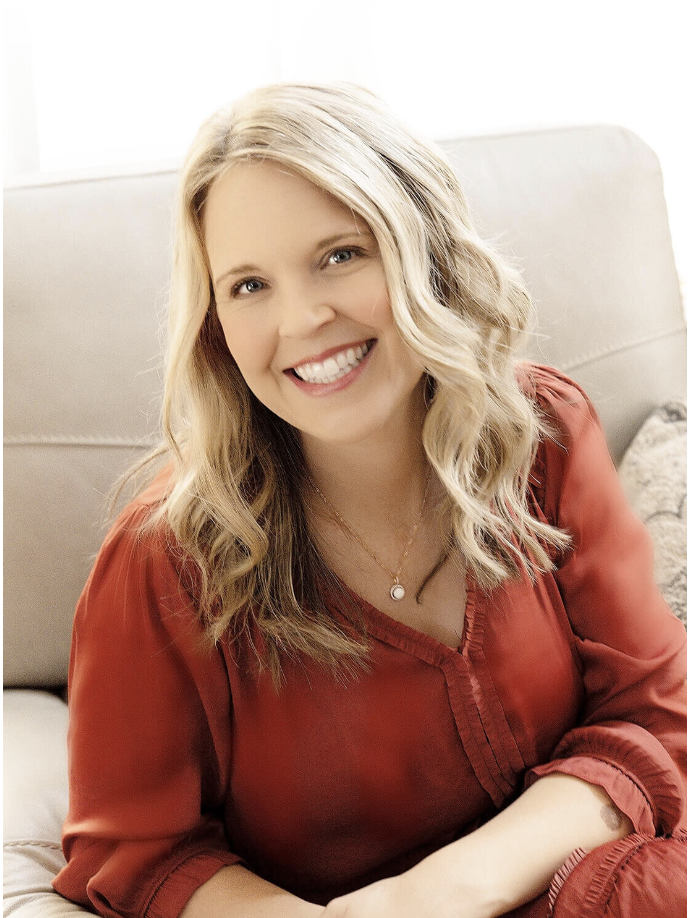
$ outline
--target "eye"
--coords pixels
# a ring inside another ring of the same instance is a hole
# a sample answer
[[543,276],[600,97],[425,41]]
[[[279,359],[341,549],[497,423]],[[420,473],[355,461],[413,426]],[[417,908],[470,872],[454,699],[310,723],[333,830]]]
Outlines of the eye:
[[254,278],[250,278],[237,283],[231,289],[231,296],[239,296],[259,292],[264,286],[263,282]]
[[351,247],[349,248],[343,248],[334,250],[328,257],[328,264],[344,264],[354,259],[358,255],[362,255],[362,250]]

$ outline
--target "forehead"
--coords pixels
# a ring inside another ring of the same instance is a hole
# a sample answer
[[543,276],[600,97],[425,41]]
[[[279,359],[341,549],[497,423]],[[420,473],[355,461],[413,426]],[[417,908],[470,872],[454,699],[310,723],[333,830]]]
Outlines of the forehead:
[[234,243],[248,242],[268,234],[272,237],[281,232],[310,236],[334,226],[360,231],[367,229],[366,223],[347,206],[328,192],[299,174],[278,163],[262,162],[241,162],[234,165],[211,185],[204,204],[203,225],[206,242],[210,249],[214,241],[221,237]]

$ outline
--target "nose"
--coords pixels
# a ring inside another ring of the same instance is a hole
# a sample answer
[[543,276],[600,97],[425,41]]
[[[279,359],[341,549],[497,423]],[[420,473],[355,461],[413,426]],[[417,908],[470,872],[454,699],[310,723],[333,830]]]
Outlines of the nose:
[[282,338],[306,338],[331,321],[336,316],[336,310],[324,295],[324,291],[316,284],[296,284],[282,288],[279,304],[279,333]]

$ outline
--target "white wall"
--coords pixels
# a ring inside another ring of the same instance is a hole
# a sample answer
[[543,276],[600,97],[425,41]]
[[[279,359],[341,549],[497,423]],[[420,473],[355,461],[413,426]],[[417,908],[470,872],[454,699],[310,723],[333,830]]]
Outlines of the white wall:
[[182,4],[149,0],[59,0],[5,0],[5,177],[32,170],[49,171],[181,158],[200,121],[214,109],[261,83],[284,79],[349,79],[365,84],[388,100],[409,122],[435,138],[570,123],[613,122],[632,128],[656,150],[662,163],[674,243],[682,281],[688,277],[686,86],[685,16],[677,0],[656,0],[651,4],[630,4],[616,0],[582,0],[565,4],[550,0],[471,0],[470,4],[447,0],[377,0],[325,3],[320,0],[196,0]]

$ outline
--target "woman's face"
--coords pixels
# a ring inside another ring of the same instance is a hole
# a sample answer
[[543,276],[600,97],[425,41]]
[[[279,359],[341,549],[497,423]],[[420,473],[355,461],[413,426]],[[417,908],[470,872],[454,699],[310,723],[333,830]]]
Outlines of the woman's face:
[[416,356],[403,344],[394,323],[378,244],[367,224],[342,203],[306,179],[273,162],[238,163],[212,185],[205,204],[204,230],[218,315],[229,350],[250,389],[267,408],[301,432],[305,442],[310,438],[334,443],[356,442],[411,417],[418,404],[423,367]]

